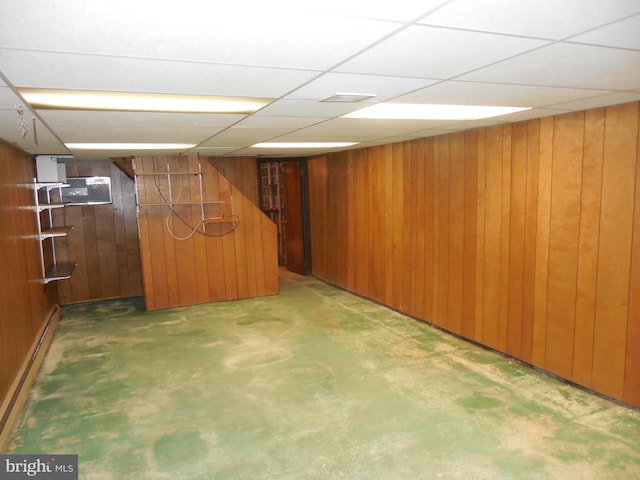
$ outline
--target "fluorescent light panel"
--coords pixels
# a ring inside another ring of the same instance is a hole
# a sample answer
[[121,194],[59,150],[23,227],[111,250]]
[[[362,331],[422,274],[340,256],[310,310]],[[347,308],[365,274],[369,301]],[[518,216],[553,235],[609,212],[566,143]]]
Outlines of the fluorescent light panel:
[[340,118],[390,119],[429,120],[470,120],[488,118],[496,116],[508,114],[530,109],[530,107],[481,106],[467,105],[423,104],[380,103],[349,113]]
[[291,148],[289,149],[304,148],[327,148],[348,147],[356,144],[359,142],[265,142],[255,144],[250,148],[273,148],[284,149]]
[[70,149],[87,150],[177,150],[183,150],[193,148],[196,144],[166,143],[66,143],[65,146]]
[[272,99],[247,97],[247,98],[183,95],[118,92],[84,91],[22,88],[19,92],[27,102],[36,109],[111,111],[169,112],[174,113],[251,113],[270,103]]

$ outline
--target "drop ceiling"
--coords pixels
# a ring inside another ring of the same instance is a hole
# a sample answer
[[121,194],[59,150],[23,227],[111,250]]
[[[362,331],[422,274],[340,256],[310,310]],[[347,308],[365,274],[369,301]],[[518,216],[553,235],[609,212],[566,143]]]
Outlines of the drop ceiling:
[[[81,159],[101,159],[131,154],[154,154],[158,151],[68,150],[64,143],[109,142],[158,142],[195,144],[189,152],[210,155],[308,155],[319,152],[311,149],[281,150],[251,148],[258,142],[358,142],[357,148],[626,102],[640,99],[640,2],[634,0],[450,0],[361,1],[327,0],[312,2],[286,0],[215,2],[209,0],[153,1],[25,0],[0,4],[0,138],[33,154],[72,154]],[[269,98],[271,103],[251,114],[205,114],[84,111],[32,109],[19,94],[19,88],[40,88]],[[464,104],[532,107],[526,111],[482,120],[465,121],[356,119],[341,116],[379,102]],[[339,93],[362,93],[376,96],[354,103],[321,101]]]

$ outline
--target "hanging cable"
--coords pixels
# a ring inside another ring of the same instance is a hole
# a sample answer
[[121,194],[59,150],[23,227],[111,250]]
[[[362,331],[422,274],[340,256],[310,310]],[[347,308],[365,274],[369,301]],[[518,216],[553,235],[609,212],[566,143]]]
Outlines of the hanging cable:
[[[176,240],[186,240],[192,237],[196,233],[206,236],[213,237],[221,237],[234,232],[239,225],[239,217],[234,214],[203,218],[201,221],[194,225],[183,218],[175,209],[175,204],[172,202],[177,202],[182,194],[182,181],[179,182],[179,189],[175,199],[167,199],[158,181],[158,177],[154,175],[154,184],[162,201],[168,203],[169,211],[165,220],[165,225],[170,236]],[[190,231],[187,235],[183,237],[176,234],[170,224],[170,218],[174,216]],[[212,233],[206,231],[206,224],[215,222],[220,224],[227,223],[231,224],[231,228],[227,231],[220,233]],[[159,171],[156,156],[152,157],[154,171]],[[170,175],[169,163],[166,164],[167,175]],[[177,155],[176,164],[178,164],[181,155]]]

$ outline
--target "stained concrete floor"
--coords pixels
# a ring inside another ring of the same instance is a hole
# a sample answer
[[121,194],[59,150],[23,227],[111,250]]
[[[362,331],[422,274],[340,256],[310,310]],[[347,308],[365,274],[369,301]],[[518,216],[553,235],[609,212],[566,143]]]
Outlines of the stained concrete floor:
[[119,300],[66,307],[14,441],[13,453],[79,453],[81,479],[429,479],[640,479],[640,413],[573,387],[497,355],[313,279],[283,272],[280,296],[146,313],[141,299]]

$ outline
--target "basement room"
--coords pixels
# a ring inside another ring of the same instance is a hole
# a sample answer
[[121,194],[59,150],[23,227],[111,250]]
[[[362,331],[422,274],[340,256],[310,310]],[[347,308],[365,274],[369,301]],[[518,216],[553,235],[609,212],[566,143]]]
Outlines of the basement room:
[[101,480],[320,479],[618,480],[640,478],[640,2],[630,0],[543,0],[269,1],[28,0],[0,4],[0,267],[8,276],[0,292],[0,478],[46,478]]

